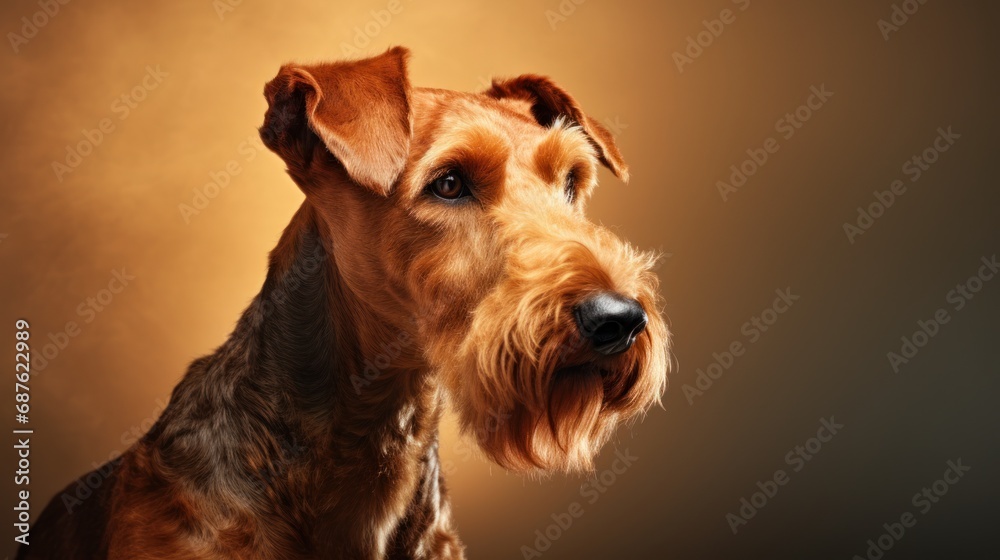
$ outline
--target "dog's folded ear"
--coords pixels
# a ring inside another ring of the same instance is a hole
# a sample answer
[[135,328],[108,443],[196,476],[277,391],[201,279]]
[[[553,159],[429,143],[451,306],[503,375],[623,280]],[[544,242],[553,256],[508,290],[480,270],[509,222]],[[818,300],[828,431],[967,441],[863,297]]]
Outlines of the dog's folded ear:
[[309,171],[318,138],[343,167],[352,180],[382,195],[387,195],[405,166],[411,138],[410,88],[406,71],[407,49],[395,47],[378,56],[362,60],[310,65],[284,65],[274,79],[267,84],[264,92],[269,105],[260,133],[264,143],[287,162],[290,174],[301,184],[310,182]]
[[611,133],[598,122],[586,115],[573,97],[549,78],[537,75],[528,74],[514,78],[502,80],[493,80],[492,85],[484,94],[499,99],[508,98],[521,99],[530,103],[533,116],[543,126],[550,127],[558,117],[562,116],[571,120],[582,128],[598,151],[602,163],[624,182],[628,182],[628,169]]

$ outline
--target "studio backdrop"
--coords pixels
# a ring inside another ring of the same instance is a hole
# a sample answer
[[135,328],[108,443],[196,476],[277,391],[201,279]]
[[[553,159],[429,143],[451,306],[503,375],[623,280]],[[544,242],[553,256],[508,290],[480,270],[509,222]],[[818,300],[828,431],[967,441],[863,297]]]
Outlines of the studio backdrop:
[[[997,164],[999,9],[996,3],[899,0],[824,2],[729,0],[656,2],[589,0],[427,2],[422,0],[109,2],[16,0],[0,7],[3,137],[0,153],[0,317],[5,369],[4,554],[15,555],[20,491],[30,490],[30,520],[73,479],[124,452],[153,425],[190,362],[221,344],[264,280],[268,254],[304,197],[257,135],[267,106],[262,89],[284,63],[362,58],[399,44],[410,49],[409,76],[414,85],[480,92],[493,78],[533,73],[551,77],[613,134],[632,173],[627,185],[604,169],[587,214],[636,246],[661,254],[656,268],[672,338],[672,368],[662,405],[619,431],[599,456],[594,474],[533,479],[507,473],[485,459],[446,416],[440,448],[457,526],[471,559],[994,558],[1000,457],[997,444],[1000,286]],[[18,320],[31,324],[31,389],[15,388]],[[69,508],[89,492],[83,487],[63,498]],[[15,407],[31,394],[27,418]]]

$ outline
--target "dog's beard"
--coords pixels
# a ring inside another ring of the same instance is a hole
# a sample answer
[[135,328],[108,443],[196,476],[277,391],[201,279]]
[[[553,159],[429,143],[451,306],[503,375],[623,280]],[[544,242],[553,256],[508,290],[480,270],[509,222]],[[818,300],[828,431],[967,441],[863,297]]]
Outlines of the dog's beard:
[[464,431],[473,435],[481,449],[491,460],[512,471],[535,473],[550,471],[576,472],[592,470],[594,458],[619,424],[644,412],[660,398],[665,381],[666,368],[665,345],[658,354],[653,336],[642,334],[629,352],[611,360],[581,362],[564,356],[558,361],[532,363],[520,368],[483,374],[481,369],[470,379],[466,379],[456,395],[456,403]]
[[[666,385],[668,337],[664,322],[658,311],[655,277],[648,271],[641,274],[637,299],[649,315],[648,324],[631,349],[617,356],[604,357],[594,354],[579,336],[564,294],[579,294],[595,284],[593,272],[574,268],[572,274],[546,268],[555,278],[534,279],[529,282],[510,282],[485,298],[472,313],[472,322],[460,347],[445,358],[444,376],[464,432],[475,437],[480,448],[492,460],[509,470],[532,473],[551,471],[577,472],[593,470],[593,459],[620,423],[638,416],[659,400]],[[520,302],[512,311],[510,301]]]

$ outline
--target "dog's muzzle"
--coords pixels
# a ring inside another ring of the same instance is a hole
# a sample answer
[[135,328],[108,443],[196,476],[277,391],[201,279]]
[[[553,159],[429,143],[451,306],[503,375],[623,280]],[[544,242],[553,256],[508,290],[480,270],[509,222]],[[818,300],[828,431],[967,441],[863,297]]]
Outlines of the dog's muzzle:
[[628,350],[634,343],[637,336],[646,328],[647,316],[639,302],[613,292],[600,292],[586,299],[574,307],[574,315],[580,335],[592,345],[593,350],[607,356],[619,354]]

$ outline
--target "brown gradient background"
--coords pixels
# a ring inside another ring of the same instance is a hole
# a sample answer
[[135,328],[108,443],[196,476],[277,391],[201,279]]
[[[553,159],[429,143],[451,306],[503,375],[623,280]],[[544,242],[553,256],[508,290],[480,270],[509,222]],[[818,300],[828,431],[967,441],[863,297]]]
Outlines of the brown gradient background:
[[[396,43],[412,48],[411,78],[414,84],[474,91],[488,77],[533,72],[550,75],[574,94],[593,117],[627,124],[618,137],[634,178],[626,187],[605,172],[589,213],[639,246],[671,253],[659,270],[679,362],[662,409],[621,433],[600,458],[601,469],[611,466],[616,444],[640,458],[592,505],[581,498],[579,476],[529,481],[472,457],[448,423],[444,447],[457,522],[472,560],[512,558],[573,501],[583,501],[585,513],[544,554],[544,558],[851,558],[911,506],[911,496],[941,477],[947,460],[960,458],[973,469],[886,554],[885,558],[995,558],[998,486],[997,412],[1000,278],[986,286],[899,374],[892,373],[885,356],[945,302],[945,294],[999,249],[997,182],[997,4],[930,0],[886,43],[875,22],[891,14],[892,1],[806,2],[756,0],[681,74],[670,57],[722,9],[736,7],[729,0],[654,2],[587,0],[553,30],[544,14],[559,2],[402,2],[403,10],[361,51],[376,52]],[[219,345],[264,280],[265,256],[303,198],[270,152],[248,161],[237,151],[263,119],[262,87],[284,61],[332,60],[386,2],[244,1],[220,21],[211,1],[98,3],[71,1],[17,53],[1,47],[3,124],[0,275],[3,363],[13,370],[14,319],[30,319],[36,354],[47,335],[76,319],[79,303],[108,285],[113,268],[137,276],[32,382],[32,495],[35,514],[68,481],[124,449],[130,429],[148,425],[190,361]],[[689,406],[681,387],[740,335],[740,325],[772,303],[774,289],[789,287],[802,298],[702,397]],[[784,454],[816,433],[820,418],[831,415],[846,427],[735,536],[724,518],[784,463]],[[813,84],[836,93],[739,192],[723,203],[714,184],[771,135],[776,120],[805,101]],[[904,161],[933,143],[937,127],[951,125],[962,137],[852,246],[841,226],[898,177]],[[107,116],[117,127],[74,172],[57,181],[50,165]],[[244,170],[187,226],[177,209],[233,158]],[[124,121],[111,111],[111,102],[140,82],[149,64],[170,74]],[[5,552],[11,551],[14,455],[5,443],[2,531]],[[38,7],[34,1],[18,0],[0,7],[0,31],[16,31]],[[0,408],[14,415],[10,378]]]

